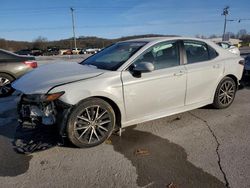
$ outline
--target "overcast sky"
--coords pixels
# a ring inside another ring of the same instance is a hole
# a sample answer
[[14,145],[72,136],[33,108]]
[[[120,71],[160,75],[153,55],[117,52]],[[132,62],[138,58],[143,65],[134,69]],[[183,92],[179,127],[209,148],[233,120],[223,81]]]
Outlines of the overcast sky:
[[[31,41],[39,36],[43,36],[50,40],[55,40],[64,38],[68,38],[72,36],[72,27],[70,7],[75,8],[76,32],[76,36],[95,36],[109,38],[115,38],[128,35],[147,34],[170,34],[188,36],[194,36],[197,34],[207,35],[216,34],[221,35],[223,30],[223,16],[221,16],[222,10],[226,5],[230,5],[230,12],[229,19],[250,19],[250,7],[249,0],[211,0],[207,1],[203,0],[113,0],[42,0],[38,1],[32,0],[1,0],[0,7],[0,38],[15,40],[26,40]],[[228,23],[228,27],[227,31],[236,32],[243,28],[250,31],[250,20],[239,23],[237,21]]]

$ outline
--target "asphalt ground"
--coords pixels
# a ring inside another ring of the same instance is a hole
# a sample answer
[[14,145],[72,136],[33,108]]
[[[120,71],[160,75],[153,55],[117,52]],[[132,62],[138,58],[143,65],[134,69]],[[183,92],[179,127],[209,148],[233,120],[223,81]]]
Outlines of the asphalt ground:
[[[13,141],[17,124],[16,104],[19,98],[15,96],[0,99],[0,187],[109,187],[172,187],[170,185],[182,188],[191,187],[225,187],[246,188],[250,187],[250,119],[250,84],[247,83],[245,88],[238,91],[234,102],[228,109],[218,110],[207,107],[129,127],[124,130],[121,137],[114,135],[105,143],[96,147],[84,149],[78,149],[67,143],[63,146],[55,145],[47,149],[28,154],[19,154],[14,150]],[[48,63],[52,60],[40,60],[39,64]],[[245,78],[245,82],[249,82],[249,78]]]

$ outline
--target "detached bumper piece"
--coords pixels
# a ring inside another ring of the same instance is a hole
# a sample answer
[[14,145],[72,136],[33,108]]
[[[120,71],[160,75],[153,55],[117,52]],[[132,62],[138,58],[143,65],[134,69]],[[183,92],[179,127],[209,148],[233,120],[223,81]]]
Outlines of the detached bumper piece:
[[35,97],[26,95],[22,95],[21,99],[18,105],[19,126],[16,128],[16,132],[13,143],[14,149],[19,153],[29,154],[38,151],[45,150],[62,143],[62,138],[60,134],[61,126],[61,120],[60,116],[67,106],[61,104],[63,103],[59,101],[45,102],[41,102],[37,101]]

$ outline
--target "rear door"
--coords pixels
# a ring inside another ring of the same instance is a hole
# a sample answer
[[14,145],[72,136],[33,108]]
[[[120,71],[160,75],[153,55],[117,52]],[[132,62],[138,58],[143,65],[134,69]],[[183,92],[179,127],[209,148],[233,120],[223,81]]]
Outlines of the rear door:
[[218,54],[215,50],[204,42],[193,40],[184,40],[183,43],[184,50],[184,54],[186,54],[186,65],[185,65],[187,72],[187,92],[186,96],[185,105],[189,105],[205,101],[212,100],[214,95],[215,90],[219,81],[223,75],[224,65],[221,60],[217,59]]

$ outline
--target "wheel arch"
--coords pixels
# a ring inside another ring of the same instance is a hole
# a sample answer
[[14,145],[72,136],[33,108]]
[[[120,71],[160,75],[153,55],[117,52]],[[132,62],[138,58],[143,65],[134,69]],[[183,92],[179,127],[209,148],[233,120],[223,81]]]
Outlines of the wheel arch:
[[0,70],[0,74],[5,74],[11,77],[15,80],[16,78],[14,75],[8,72],[1,72]]
[[238,79],[235,75],[231,74],[226,75],[224,78],[227,77],[232,78],[234,81],[236,85],[237,89],[238,89],[239,84],[239,80]]

